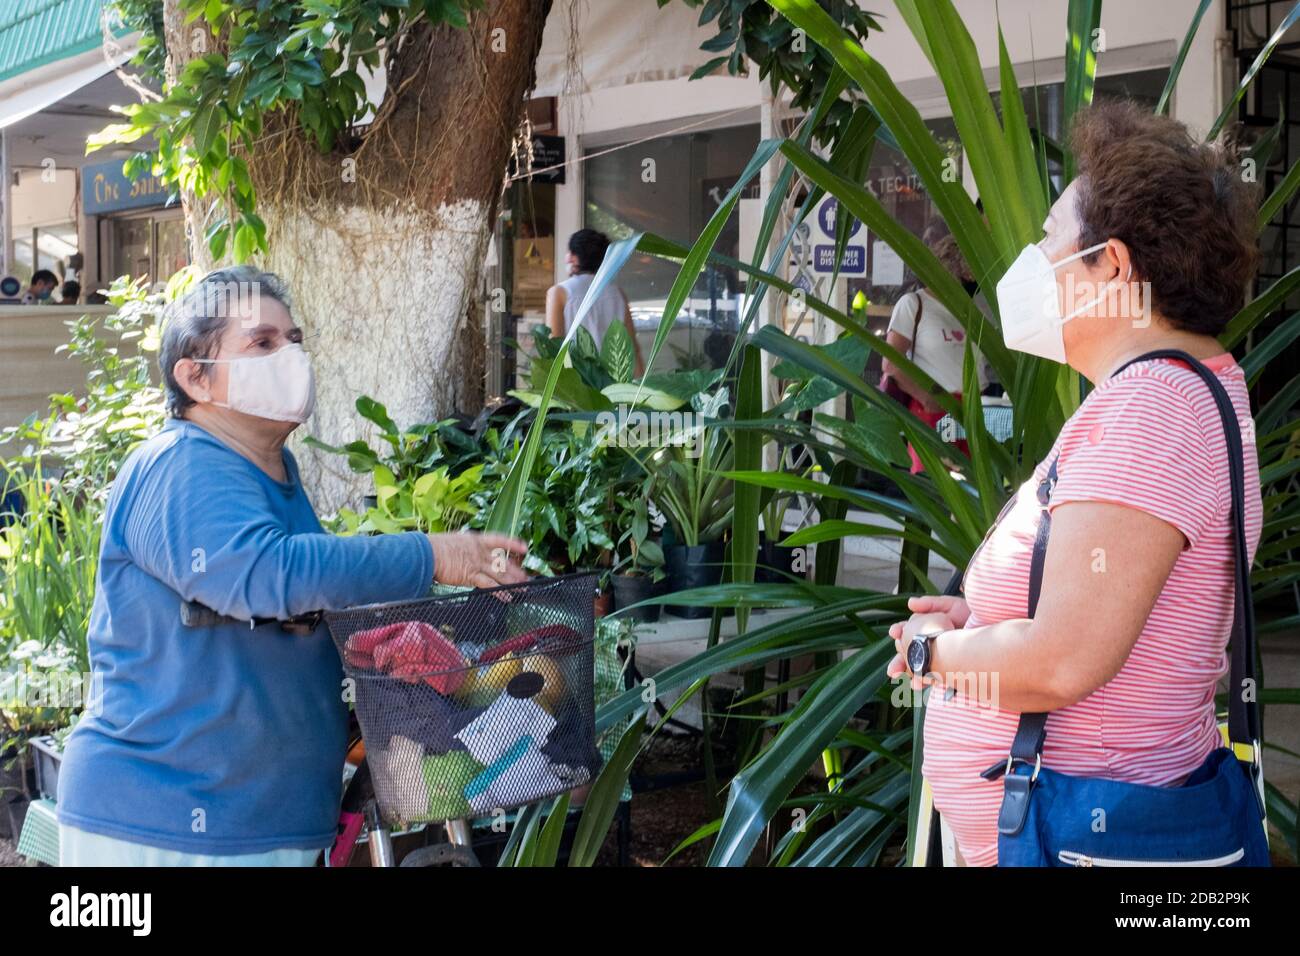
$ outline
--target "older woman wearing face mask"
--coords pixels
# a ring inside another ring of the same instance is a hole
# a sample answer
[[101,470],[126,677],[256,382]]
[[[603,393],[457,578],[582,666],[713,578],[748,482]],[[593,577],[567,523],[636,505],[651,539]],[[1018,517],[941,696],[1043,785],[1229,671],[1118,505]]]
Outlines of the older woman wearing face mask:
[[[1009,347],[1070,365],[1096,386],[1064,427],[1050,454],[1021,488],[965,572],[964,597],[913,598],[911,619],[891,629],[899,651],[890,673],[937,685],[926,719],[924,773],[966,864],[1007,864],[1008,850],[1042,819],[1062,820],[1097,846],[1139,845],[1158,830],[1168,841],[1138,859],[1185,860],[1201,835],[1193,819],[1135,819],[1139,803],[1113,805],[1107,798],[1061,807],[1032,795],[1049,771],[1102,788],[1105,782],[1139,786],[1104,790],[1157,806],[1170,796],[1154,788],[1217,786],[1208,814],[1239,812],[1244,841],[1216,859],[1267,863],[1257,806],[1218,807],[1225,795],[1245,801],[1250,785],[1236,765],[1210,766],[1221,752],[1214,698],[1234,617],[1235,509],[1244,519],[1244,549],[1252,560],[1263,517],[1246,376],[1215,338],[1242,303],[1256,264],[1254,198],[1229,157],[1192,139],[1183,125],[1128,104],[1110,102],[1081,114],[1072,133],[1079,175],[1052,207],[1041,242],[1026,249],[997,287],[1003,333]],[[1164,357],[1132,361],[1155,350],[1178,350],[1205,365],[1225,391],[1223,418],[1212,388],[1188,362]],[[1234,416],[1240,432],[1244,501],[1233,509],[1229,433]],[[1034,756],[1008,761],[1023,715],[1044,715],[1047,721],[1014,748]],[[1042,861],[1090,864],[1096,859],[1060,847]],[[1035,536],[1049,534],[1041,565],[1034,569]]]
[[[211,273],[171,308],[164,327],[160,357],[170,418],[161,432],[134,451],[119,471],[105,518],[97,588],[88,637],[95,694],[67,746],[59,782],[60,855],[64,865],[309,865],[335,838],[348,719],[338,656],[323,624],[308,634],[290,632],[276,623],[313,610],[422,597],[434,581],[487,587],[526,578],[512,556],[524,553],[524,543],[504,536],[403,534],[345,538],[323,533],[284,440],[313,412],[313,371],[278,278],[244,267]],[[180,607],[189,601],[215,612],[215,624],[184,626]]]

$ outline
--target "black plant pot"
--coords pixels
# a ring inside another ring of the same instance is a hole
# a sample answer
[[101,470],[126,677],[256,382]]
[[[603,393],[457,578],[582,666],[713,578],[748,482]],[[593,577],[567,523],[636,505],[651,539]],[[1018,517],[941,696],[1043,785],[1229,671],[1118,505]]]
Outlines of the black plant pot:
[[[643,574],[631,575],[618,574],[613,576],[614,609],[621,612],[626,608],[655,596],[662,591],[661,583],[653,581],[652,576]],[[662,605],[654,604],[637,608],[619,615],[620,617],[639,622],[657,622],[660,618]]]
[[11,839],[13,843],[17,844],[21,835],[24,821],[31,802],[28,797],[22,796],[8,803],[5,807]]
[[[17,841],[30,796],[36,792],[35,770],[29,758],[14,759],[15,755],[12,749],[0,755],[0,837]],[[18,824],[18,829],[13,828],[15,820]],[[12,766],[5,769],[12,759]]]
[[765,583],[791,583],[788,574],[800,579],[805,576],[804,571],[795,571],[796,556],[802,552],[802,548],[782,546],[765,540],[760,546],[755,577],[756,582]]
[[[718,541],[696,546],[670,545],[664,547],[665,567],[667,574],[667,591],[673,592],[716,585],[721,581],[726,543]],[[697,619],[711,616],[712,609],[707,607],[676,605],[669,604],[666,609],[676,616],[688,619]]]

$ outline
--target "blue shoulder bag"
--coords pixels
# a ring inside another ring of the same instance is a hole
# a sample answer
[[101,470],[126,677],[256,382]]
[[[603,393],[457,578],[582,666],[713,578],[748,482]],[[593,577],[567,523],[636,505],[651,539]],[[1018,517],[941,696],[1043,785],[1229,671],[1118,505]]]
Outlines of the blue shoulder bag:
[[[1042,766],[1047,713],[1022,713],[1007,761],[982,772],[986,779],[1004,778],[1004,794],[998,818],[998,866],[1269,866],[1262,778],[1259,757],[1261,736],[1256,665],[1256,642],[1244,518],[1245,491],[1242,439],[1233,405],[1218,378],[1196,359],[1178,350],[1148,352],[1126,364],[1168,357],[1188,363],[1213,393],[1225,433],[1231,482],[1232,530],[1235,561],[1235,604],[1230,643],[1229,713],[1224,746],[1214,750],[1181,786],[1173,787],[1146,786],[1105,779],[1069,776]],[[1032,619],[1038,602],[1051,520],[1047,506],[1058,475],[1055,460],[1037,492],[1042,511],[1032,556],[1028,600],[1028,614]]]

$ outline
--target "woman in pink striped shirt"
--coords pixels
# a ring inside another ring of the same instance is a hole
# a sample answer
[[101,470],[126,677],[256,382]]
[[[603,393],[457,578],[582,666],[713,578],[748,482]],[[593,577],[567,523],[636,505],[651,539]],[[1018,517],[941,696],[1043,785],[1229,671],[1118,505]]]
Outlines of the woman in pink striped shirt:
[[[1255,197],[1228,156],[1191,138],[1183,125],[1125,103],[1106,103],[1080,114],[1071,135],[1079,175],[1052,207],[1039,248],[1052,265],[1063,322],[1044,334],[1095,387],[1063,428],[1052,451],[1015,495],[965,572],[964,598],[922,597],[909,601],[912,617],[890,629],[899,650],[890,674],[906,674],[905,652],[914,635],[931,635],[927,683],[939,684],[926,715],[924,773],[966,864],[997,863],[997,819],[1004,786],[979,774],[1007,756],[1021,712],[1049,712],[1043,765],[1064,773],[1158,786],[1178,786],[1219,744],[1214,705],[1215,685],[1224,673],[1234,598],[1228,460],[1215,402],[1204,383],[1181,362],[1154,359],[1114,372],[1138,355],[1157,349],[1181,349],[1214,370],[1232,400],[1244,439],[1247,547],[1253,560],[1262,519],[1253,425],[1244,373],[1215,338],[1240,307],[1256,265]],[[1054,459],[1061,477],[1050,497],[1052,527],[1036,614],[1026,618],[1030,560],[1041,509],[1034,492]],[[1009,346],[1018,316],[1001,315]],[[1028,351],[1046,355],[1042,338]]]

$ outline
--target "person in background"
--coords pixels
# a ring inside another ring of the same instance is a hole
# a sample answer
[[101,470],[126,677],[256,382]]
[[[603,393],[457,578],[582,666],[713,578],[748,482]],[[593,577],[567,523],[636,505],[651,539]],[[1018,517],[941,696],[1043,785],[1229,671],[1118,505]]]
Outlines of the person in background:
[[[945,306],[918,283],[895,304],[887,330],[887,343],[908,357],[941,388],[957,399],[961,398],[966,339],[962,325]],[[945,413],[934,397],[886,358],[882,363],[882,384],[888,377],[910,397],[909,410],[927,425],[933,427]],[[975,291],[975,282],[961,255],[954,238],[941,222],[926,227],[922,239],[944,266],[962,282],[969,294]],[[915,450],[909,445],[913,475],[924,469]],[[977,354],[977,365],[981,390],[987,382],[984,363]],[[963,452],[967,451],[965,439],[956,443]]]
[[[594,275],[603,261],[610,240],[603,234],[593,229],[581,229],[569,236],[566,261],[570,277],[548,289],[546,299],[547,324],[553,336],[565,337],[591,286]],[[632,340],[636,356],[636,375],[644,371],[643,360],[626,296],[616,285],[610,284],[598,296],[583,321],[599,349],[609,326],[622,320]]]
[[22,303],[28,305],[48,302],[51,298],[53,291],[58,285],[58,278],[52,271],[44,269],[39,269],[33,275],[27,291],[22,298]]
[[74,280],[68,280],[63,285],[61,291],[61,298],[60,305],[77,305],[79,301],[81,292],[80,284]]

